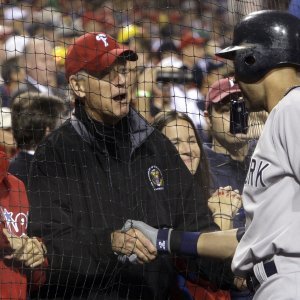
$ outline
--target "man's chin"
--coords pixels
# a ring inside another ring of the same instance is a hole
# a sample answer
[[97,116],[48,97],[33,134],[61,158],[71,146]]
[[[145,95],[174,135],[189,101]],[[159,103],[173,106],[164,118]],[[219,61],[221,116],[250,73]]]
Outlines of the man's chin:
[[258,132],[254,132],[251,130],[252,131],[247,130],[249,131],[245,134],[241,133],[239,134],[235,134],[235,137],[239,140],[245,142],[252,141],[250,140],[255,140],[259,139],[260,135],[260,133]]
[[128,115],[129,111],[129,105],[128,103],[125,105],[123,105],[113,111],[113,116],[116,118],[121,119],[127,115]]

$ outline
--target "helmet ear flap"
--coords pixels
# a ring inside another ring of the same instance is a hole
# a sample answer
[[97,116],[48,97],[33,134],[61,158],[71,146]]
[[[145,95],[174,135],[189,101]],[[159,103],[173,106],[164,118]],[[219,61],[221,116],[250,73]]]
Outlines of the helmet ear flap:
[[261,80],[270,70],[281,67],[288,66],[294,66],[300,69],[300,64],[299,53],[293,49],[287,49],[275,48],[269,47],[269,48],[258,45],[253,45],[253,47],[241,50],[235,52],[234,60],[235,72],[235,76],[238,81],[242,81],[246,83],[253,83]]
[[235,76],[237,80],[247,83],[252,83],[258,81],[269,71],[271,67],[273,62],[268,63],[268,62],[265,58],[264,53],[266,53],[266,49],[262,49],[261,47],[255,47],[253,48],[249,48],[244,50],[238,51],[236,53],[234,61],[235,69]]
[[258,73],[259,63],[259,56],[260,58],[259,52],[256,51],[255,48],[249,48],[247,49],[241,50],[236,52],[235,55],[234,61],[235,71],[235,78],[239,81],[241,81],[249,83],[254,82],[257,80],[258,76],[257,71]]

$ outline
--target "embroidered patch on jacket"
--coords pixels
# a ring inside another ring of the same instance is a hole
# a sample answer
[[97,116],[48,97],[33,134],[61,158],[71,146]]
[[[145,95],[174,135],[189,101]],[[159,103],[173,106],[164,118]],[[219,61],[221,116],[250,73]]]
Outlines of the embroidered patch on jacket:
[[6,227],[10,233],[16,236],[20,237],[26,234],[28,222],[28,213],[21,212],[19,213],[15,213],[11,211],[8,211],[6,208],[0,207],[0,219],[6,223]]
[[152,186],[154,189],[155,190],[163,190],[164,188],[164,181],[162,173],[160,169],[156,166],[151,166],[148,170],[148,177]]

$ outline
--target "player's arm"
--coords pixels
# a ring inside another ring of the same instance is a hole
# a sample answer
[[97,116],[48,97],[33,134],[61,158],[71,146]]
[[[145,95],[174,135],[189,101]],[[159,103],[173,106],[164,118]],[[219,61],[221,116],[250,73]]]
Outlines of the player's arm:
[[124,226],[125,229],[135,228],[141,231],[156,247],[158,253],[166,253],[196,256],[203,256],[222,259],[225,259],[233,256],[238,243],[244,232],[244,228],[204,233],[196,232],[187,232],[174,230],[169,228],[165,229],[156,229],[140,221],[131,220],[127,220]]
[[[197,253],[199,256],[203,256],[216,258],[225,259],[233,256],[235,252],[238,243],[237,234],[238,229],[233,229],[231,230],[219,231],[200,234],[197,243]],[[189,234],[188,232],[184,234]]]

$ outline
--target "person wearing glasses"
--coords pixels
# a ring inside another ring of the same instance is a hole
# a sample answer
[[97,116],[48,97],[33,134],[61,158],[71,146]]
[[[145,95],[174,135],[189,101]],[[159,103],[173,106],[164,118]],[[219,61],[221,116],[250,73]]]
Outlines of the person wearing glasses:
[[[174,268],[170,257],[157,257],[154,245],[137,229],[122,230],[123,225],[127,219],[140,219],[157,228],[166,226],[195,231],[201,230],[210,222],[212,230],[217,230],[218,226],[214,224],[207,206],[201,208],[194,196],[199,194],[193,185],[192,175],[184,165],[170,141],[146,122],[131,106],[127,98],[128,76],[127,62],[137,60],[137,54],[117,42],[107,34],[99,32],[92,32],[80,36],[68,50],[65,63],[66,76],[75,99],[75,110],[73,116],[59,128],[50,133],[36,149],[29,176],[29,193],[31,206],[29,232],[42,235],[48,250],[49,270],[46,284],[41,288],[37,296],[40,299],[169,299],[170,289],[174,276]],[[199,208],[196,214],[195,207]]]

